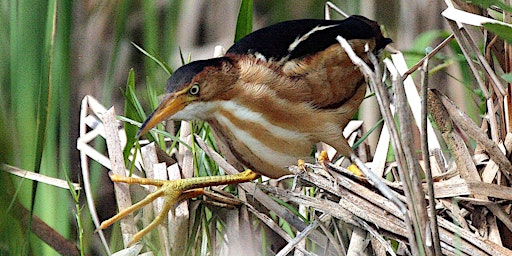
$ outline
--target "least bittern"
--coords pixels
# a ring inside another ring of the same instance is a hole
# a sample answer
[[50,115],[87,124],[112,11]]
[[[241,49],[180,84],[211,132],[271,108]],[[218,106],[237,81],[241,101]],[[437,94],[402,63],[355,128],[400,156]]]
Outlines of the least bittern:
[[335,38],[339,35],[347,39],[356,53],[366,60],[366,49],[376,54],[392,41],[382,36],[378,23],[361,16],[352,16],[342,21],[305,19],[283,22],[255,31],[234,44],[223,57],[192,62],[177,69],[168,81],[164,100],[143,124],[136,136],[141,136],[159,123],[167,119],[178,120],[203,120],[208,122],[216,134],[242,164],[250,169],[237,175],[186,179],[175,181],[160,181],[113,176],[112,181],[155,185],[160,187],[154,194],[102,224],[101,229],[160,196],[165,196],[165,205],[162,211],[152,223],[133,238],[134,243],[164,220],[172,206],[181,200],[201,194],[201,188],[213,185],[238,183],[250,181],[261,175],[276,178],[289,174],[287,167],[302,159],[309,159],[316,142],[324,142],[335,148],[339,154],[349,157],[354,154],[341,132],[355,113],[364,97],[366,90],[365,78],[346,54]]

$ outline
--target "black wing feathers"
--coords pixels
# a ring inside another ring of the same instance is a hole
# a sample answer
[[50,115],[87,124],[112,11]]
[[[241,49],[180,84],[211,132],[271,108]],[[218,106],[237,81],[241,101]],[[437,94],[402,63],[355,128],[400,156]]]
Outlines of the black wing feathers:
[[[324,50],[333,44],[337,43],[336,36],[340,35],[348,40],[353,39],[367,39],[375,37],[377,41],[377,50],[381,49],[391,41],[381,35],[380,30],[377,23],[361,16],[353,15],[344,20],[323,20],[309,19],[286,21],[258,30],[241,39],[228,49],[227,54],[253,54],[258,53],[262,55],[267,59],[271,58],[278,60],[288,56],[289,59],[301,58],[314,53]],[[292,52],[289,52],[289,46],[297,39],[303,36],[316,27],[323,27],[325,26],[333,26],[326,29],[317,31],[295,47]]]

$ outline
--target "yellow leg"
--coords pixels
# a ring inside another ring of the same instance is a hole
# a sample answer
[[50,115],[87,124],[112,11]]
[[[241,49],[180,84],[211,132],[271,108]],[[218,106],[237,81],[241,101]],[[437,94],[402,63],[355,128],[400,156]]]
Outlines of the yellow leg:
[[363,172],[354,164],[351,164],[347,169],[350,171],[355,175],[359,177],[363,177],[365,176]]
[[[318,157],[318,161],[325,169],[325,163],[329,161],[328,155],[326,151],[324,150],[322,150],[319,155]],[[355,175],[359,177],[364,177],[364,174],[355,164],[351,164],[347,169],[353,173]]]
[[137,203],[131,206],[124,209],[120,212],[111,218],[102,222],[100,226],[100,229],[104,229],[108,227],[117,221],[123,218],[129,214],[137,210],[150,203],[159,197],[164,195],[163,191],[159,189],[145,197],[144,199]]
[[328,155],[328,153],[324,150],[322,150],[319,155],[318,157],[318,161],[321,165],[322,164],[326,162],[329,162],[330,161]]
[[169,210],[177,203],[183,200],[199,196],[203,194],[203,187],[241,183],[251,181],[259,177],[259,175],[250,170],[245,171],[235,175],[231,175],[208,177],[197,177],[185,179],[173,180],[172,181],[140,178],[123,177],[115,174],[111,176],[112,181],[132,184],[153,185],[158,187],[158,189],[139,202],[123,210],[111,218],[105,221],[100,225],[100,229],[104,229],[133,212],[150,203],[159,197],[164,196],[164,202],[162,210],[152,222],[146,227],[135,235],[129,245],[130,246],[137,242],[145,235],[155,228],[167,218]]
[[305,170],[305,161],[301,159],[299,159],[297,165],[301,170]]

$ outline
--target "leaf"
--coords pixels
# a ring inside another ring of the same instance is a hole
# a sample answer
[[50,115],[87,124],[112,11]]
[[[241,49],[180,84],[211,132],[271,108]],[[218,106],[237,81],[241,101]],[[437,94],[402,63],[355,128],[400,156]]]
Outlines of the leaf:
[[413,46],[411,47],[411,51],[415,51],[424,55],[425,53],[426,48],[430,47],[430,48],[437,42],[434,42],[440,38],[444,38],[448,36],[448,34],[446,31],[438,30],[431,30],[422,33],[415,38],[413,42]]
[[[129,72],[126,88],[126,91],[124,92],[125,100],[125,113],[124,113],[126,117],[135,120],[143,120],[147,117],[136,95],[135,90],[135,76],[134,71],[132,68]],[[123,150],[123,154],[125,163],[128,163],[128,157],[136,141],[136,135],[138,127],[130,123],[125,123],[125,130],[127,142]]]
[[364,134],[363,135],[358,141],[356,141],[352,147],[354,149],[356,149],[362,143],[366,140],[369,135],[371,135],[374,130],[379,127],[383,124],[384,120],[382,117],[373,127]]
[[494,23],[484,23],[483,26],[488,30],[494,33],[504,40],[509,43],[512,43],[512,27],[500,24]]
[[253,6],[253,1],[251,0],[242,0],[240,9],[237,21],[237,23],[234,42],[235,41],[236,42],[248,34],[252,32]]
[[136,47],[138,50],[151,59],[156,63],[169,75],[171,75],[173,72],[172,68],[161,58],[155,54],[152,54],[148,52],[133,42],[132,41],[132,45]]
[[493,5],[498,7],[502,9],[507,12],[512,12],[512,7],[504,3],[503,1],[499,0],[472,0],[470,1],[466,0],[466,2],[477,5],[483,8],[488,8],[492,6]]
[[508,74],[503,74],[501,77],[505,80],[510,83],[512,83],[512,73],[506,73]]

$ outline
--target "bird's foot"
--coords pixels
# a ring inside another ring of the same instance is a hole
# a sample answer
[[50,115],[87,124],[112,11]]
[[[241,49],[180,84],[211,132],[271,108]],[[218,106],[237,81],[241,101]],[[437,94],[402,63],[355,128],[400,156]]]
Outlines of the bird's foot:
[[104,229],[133,212],[150,203],[160,197],[164,197],[164,203],[161,211],[149,225],[134,235],[134,236],[128,247],[136,243],[145,235],[162,223],[167,217],[169,211],[173,209],[176,204],[186,199],[194,198],[203,194],[204,192],[203,188],[211,186],[239,183],[252,181],[260,176],[249,169],[239,174],[231,175],[209,177],[198,177],[175,180],[162,180],[143,178],[126,177],[114,174],[110,177],[113,182],[120,182],[129,184],[152,185],[157,187],[157,190],[147,196],[142,200],[135,204],[122,210],[117,214],[111,218],[102,222],[99,229]]
[[363,177],[365,176],[363,172],[354,164],[352,164],[346,168],[356,176],[359,177]]
[[297,164],[298,168],[301,170],[306,170],[306,164],[304,160],[302,159],[298,159]]
[[[322,150],[319,155],[318,158],[318,163],[322,165],[326,170],[328,169],[326,165],[326,163],[330,162],[327,152],[324,150]],[[365,176],[363,172],[354,164],[352,163],[351,165],[347,167],[347,168],[351,173],[360,178]]]
[[327,151],[323,150],[322,150],[319,155],[318,157],[318,161],[321,165],[325,165],[325,163],[330,162],[330,159],[329,159]]
[[354,164],[350,164],[350,166],[346,168],[352,173],[359,178],[362,178],[366,176],[364,174],[359,167],[356,167],[358,166]]

